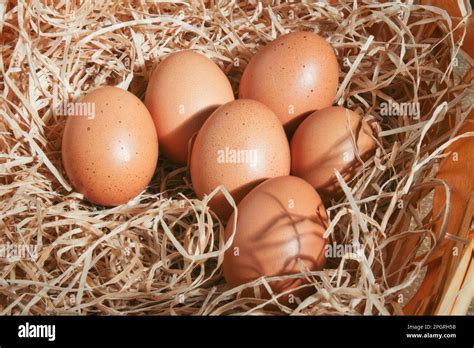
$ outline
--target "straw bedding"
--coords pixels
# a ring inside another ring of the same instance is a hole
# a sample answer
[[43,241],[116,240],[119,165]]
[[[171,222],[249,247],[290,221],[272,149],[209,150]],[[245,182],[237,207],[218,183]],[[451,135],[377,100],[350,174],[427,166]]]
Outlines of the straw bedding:
[[[439,183],[434,177],[442,151],[454,140],[471,106],[462,103],[472,86],[458,81],[453,71],[462,38],[456,40],[451,34],[453,27],[446,12],[436,8],[394,3],[297,3],[230,1],[155,3],[151,1],[114,2],[100,1],[14,1],[0,4],[0,115],[0,245],[35,245],[38,253],[29,258],[14,256],[0,259],[0,314],[117,314],[126,315],[161,314],[208,315],[239,314],[402,314],[403,296],[423,271],[423,263],[446,232],[446,225],[437,236],[432,231],[433,220],[447,217],[422,214],[421,206]],[[297,30],[310,30],[325,36],[335,49],[341,66],[340,85],[335,103],[353,109],[378,124],[377,152],[350,183],[338,177],[346,196],[327,207],[331,222],[326,234],[331,243],[358,245],[364,251],[362,255],[346,254],[341,258],[331,258],[324,270],[314,272],[304,271],[292,277],[306,277],[315,294],[291,306],[279,304],[277,294],[270,300],[242,297],[242,288],[269,284],[273,278],[263,278],[239,288],[228,289],[222,276],[223,224],[207,207],[208,200],[200,201],[194,196],[187,167],[179,168],[161,157],[153,180],[148,189],[126,205],[110,208],[91,205],[71,189],[62,167],[60,143],[65,118],[57,115],[54,109],[63,102],[75,100],[92,88],[107,84],[126,88],[142,98],[151,72],[166,54],[183,49],[195,49],[214,59],[230,78],[235,91],[245,65],[258,48],[281,34]],[[381,102],[420,102],[421,117],[380,115]],[[414,234],[421,236],[420,241],[408,253],[402,265],[392,265],[390,250],[402,246],[404,237]],[[431,27],[443,33],[436,38],[425,34]],[[456,126],[449,128],[438,126],[449,117]],[[411,227],[400,232],[398,225],[408,218]],[[464,21],[456,26],[464,32]]]

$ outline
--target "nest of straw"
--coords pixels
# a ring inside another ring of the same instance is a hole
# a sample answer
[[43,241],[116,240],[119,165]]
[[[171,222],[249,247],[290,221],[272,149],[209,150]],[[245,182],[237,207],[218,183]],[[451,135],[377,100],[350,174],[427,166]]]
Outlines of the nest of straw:
[[[454,141],[470,107],[463,102],[470,86],[457,81],[453,70],[463,37],[456,40],[452,34],[454,29],[464,32],[464,21],[454,27],[447,13],[437,8],[397,3],[297,3],[228,1],[156,4],[152,1],[110,2],[68,1],[56,3],[20,0],[0,4],[0,115],[0,244],[8,246],[28,245],[37,247],[28,259],[17,255],[0,258],[0,314],[116,314],[127,315],[160,314],[209,315],[238,314],[402,314],[400,295],[409,290],[423,271],[423,263],[444,236],[445,227],[438,236],[433,233],[434,221],[445,218],[424,213],[422,208],[435,186],[441,185],[434,177],[443,150]],[[269,300],[244,297],[243,288],[268,284],[278,278],[263,278],[239,288],[229,289],[222,276],[224,222],[220,221],[207,206],[208,200],[197,200],[190,184],[188,171],[160,158],[154,179],[148,188],[128,204],[112,208],[93,206],[71,189],[61,164],[60,145],[65,118],[55,115],[55,106],[78,98],[97,85],[115,85],[129,90],[142,98],[152,69],[169,53],[183,49],[198,50],[210,57],[224,70],[236,90],[245,65],[258,48],[281,34],[298,30],[310,30],[323,36],[335,47],[341,68],[340,85],[335,103],[353,109],[379,125],[376,155],[364,164],[364,169],[350,182],[340,181],[346,195],[326,208],[331,222],[326,234],[330,243],[359,245],[364,251],[362,256],[349,254],[329,260],[325,269],[317,272],[304,271],[291,277],[307,278],[314,294],[291,307],[280,304],[276,295]],[[421,112],[419,116],[384,117],[380,115],[381,102],[419,102]],[[421,236],[420,242],[407,252],[402,263],[393,264],[393,251],[402,248],[405,236],[415,234]],[[438,127],[449,117],[454,127]],[[435,38],[425,34],[434,30],[442,34]],[[400,230],[401,221],[409,221],[409,228]]]

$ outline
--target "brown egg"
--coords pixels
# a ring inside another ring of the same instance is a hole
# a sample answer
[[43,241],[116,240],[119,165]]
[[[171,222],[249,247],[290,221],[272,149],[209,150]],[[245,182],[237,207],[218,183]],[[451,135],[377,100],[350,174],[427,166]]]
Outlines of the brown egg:
[[336,95],[339,77],[339,66],[333,48],[320,36],[311,32],[295,32],[281,36],[264,47],[251,59],[245,70],[240,83],[239,96],[260,101],[272,109],[284,125],[287,132],[292,133],[308,113],[331,105]]
[[[254,187],[267,178],[289,174],[290,168],[290,158],[289,145],[282,126],[278,119],[270,109],[257,101],[249,100],[237,100],[226,104],[217,109],[205,123],[196,137],[191,156],[191,178],[194,189],[199,199],[210,193],[221,184],[230,192],[237,203]],[[232,209],[223,195],[220,193],[210,201],[210,206],[222,219],[226,219],[231,213]]]
[[161,149],[166,156],[173,161],[182,164],[186,164],[188,156],[188,145],[191,138],[200,128],[204,122],[217,107],[235,99],[229,80],[220,68],[211,60],[201,54],[188,50],[171,54],[155,69],[150,79],[146,92],[145,103],[151,113],[156,127]]
[[[284,176],[270,179],[261,184],[251,191],[238,205],[237,229],[231,247],[225,252],[223,266],[224,276],[229,286],[234,287],[254,280],[264,276],[279,276],[300,273],[300,261],[303,265],[303,269],[313,271],[320,270],[325,264],[324,248],[327,242],[323,237],[328,221],[324,206],[318,194],[311,185],[299,178],[292,176]],[[272,290],[277,293],[296,288],[306,282],[302,279],[294,279],[274,282],[270,283]],[[229,240],[233,232],[234,214],[232,214],[225,229],[225,241]],[[299,297],[307,295],[307,291],[293,291],[292,294]],[[261,290],[264,297],[268,297],[268,293],[262,286]],[[289,298],[288,294],[283,299]]]
[[[62,143],[62,154],[63,164],[68,177],[74,188],[92,202],[100,205],[113,206],[125,203],[145,189],[152,177],[157,163],[158,153],[158,140],[151,116],[143,103],[134,95],[119,88],[106,86],[96,89],[89,93],[75,104],[76,113],[67,118]],[[82,110],[93,110],[93,114],[82,114],[78,106],[83,106]]]
[[[347,183],[361,168],[361,162],[356,158],[357,151],[363,161],[372,155],[376,146],[375,141],[368,135],[373,133],[369,125],[356,113],[342,107],[329,107],[312,113],[299,127],[291,140],[291,152],[292,160],[291,173],[306,180],[317,189],[325,201],[335,198],[342,192],[334,173],[334,169],[338,170]],[[352,132],[356,141],[357,149],[353,145]]]

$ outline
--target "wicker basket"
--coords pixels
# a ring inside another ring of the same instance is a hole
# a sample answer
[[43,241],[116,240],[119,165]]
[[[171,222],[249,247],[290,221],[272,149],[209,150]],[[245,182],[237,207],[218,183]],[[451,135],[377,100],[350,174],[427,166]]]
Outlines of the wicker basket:
[[[464,167],[462,174],[456,176],[452,171],[439,169],[438,178],[446,180],[452,189],[451,196],[452,205],[448,226],[456,232],[446,236],[433,252],[427,263],[427,271],[423,282],[415,295],[404,309],[406,314],[418,314],[431,313],[440,315],[455,314],[453,315],[466,314],[474,296],[474,265],[473,261],[474,231],[472,227],[474,215],[474,191],[470,190],[469,186],[474,180],[468,167]],[[471,137],[448,148],[448,152],[464,151],[459,148],[468,149],[474,146]],[[439,211],[444,197],[436,191],[433,203],[433,209]],[[451,158],[447,157],[442,164],[441,168],[451,165]],[[466,125],[465,132],[474,130],[474,123]],[[438,234],[442,228],[439,224],[434,227]],[[474,110],[468,118],[474,122]],[[474,159],[470,153],[470,162]],[[460,169],[457,167],[449,169]]]

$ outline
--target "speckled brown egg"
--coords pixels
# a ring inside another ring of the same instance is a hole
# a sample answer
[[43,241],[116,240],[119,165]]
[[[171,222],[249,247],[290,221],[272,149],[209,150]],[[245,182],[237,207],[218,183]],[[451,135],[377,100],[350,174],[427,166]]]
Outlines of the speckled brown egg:
[[[328,221],[324,206],[318,194],[310,184],[300,178],[292,176],[283,176],[270,179],[261,184],[251,191],[238,205],[238,215],[233,243],[225,253],[223,265],[224,276],[229,286],[233,287],[250,282],[264,276],[270,277],[288,275],[299,273],[301,268],[311,271],[319,270],[324,266],[325,260],[324,248],[327,242],[323,237]],[[292,279],[275,281],[270,283],[273,292],[278,293],[296,288],[305,283],[304,279]],[[234,214],[232,214],[225,229],[225,240],[228,241],[234,230]],[[305,296],[309,289],[290,292],[295,296]],[[268,297],[268,293],[262,285],[261,290],[264,297]],[[288,299],[290,295],[285,295],[283,299]]]
[[[144,104],[134,95],[119,88],[107,86],[95,89],[80,100],[74,105],[81,105],[83,110],[93,110],[93,116],[90,112],[70,115],[66,122],[62,143],[62,158],[64,167],[68,177],[76,191],[82,193],[84,197],[93,203],[106,206],[115,206],[125,203],[139,194],[149,183],[154,173],[158,156],[158,140],[151,116]],[[82,110],[75,106],[74,110]]]
[[333,48],[320,36],[311,32],[295,32],[281,36],[268,44],[257,52],[246,67],[240,83],[239,96],[260,101],[272,109],[280,119],[288,133],[292,133],[301,122],[310,112],[330,106],[333,102],[337,91],[339,76],[339,66]]
[[187,164],[189,140],[200,128],[204,122],[217,107],[235,99],[233,91],[229,81],[221,69],[211,60],[205,56],[193,51],[187,50],[171,54],[155,69],[150,79],[146,92],[145,103],[153,118],[163,154],[173,161],[182,164]]
[[[373,154],[376,144],[371,136],[373,132],[370,126],[364,121],[360,115],[348,109],[341,107],[330,107],[315,112],[305,119],[295,132],[291,142],[291,148],[292,164],[291,171],[293,175],[303,178],[316,188],[325,201],[335,198],[342,192],[334,173],[334,169],[338,170],[347,183],[362,167],[361,160],[365,160]],[[356,158],[358,153],[360,159]]]
[[[265,179],[283,175],[288,175],[290,170],[290,156],[289,145],[283,127],[273,112],[266,106],[256,101],[241,99],[225,104],[217,109],[204,124],[197,136],[193,146],[190,164],[192,184],[197,195],[201,199],[220,185],[224,185],[237,203],[254,187]],[[226,219],[232,211],[232,207],[228,204],[223,194],[219,193],[210,202],[210,206],[222,219]]]

